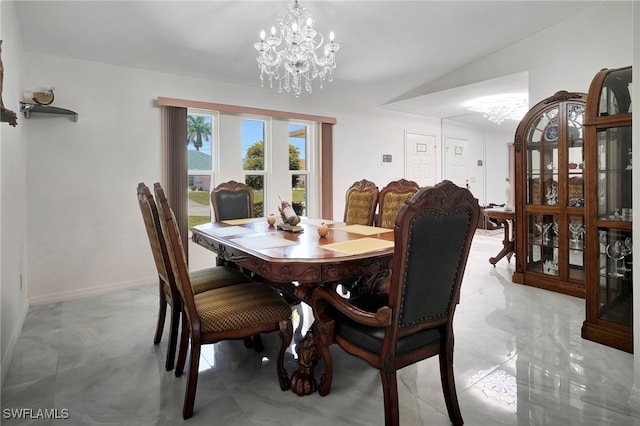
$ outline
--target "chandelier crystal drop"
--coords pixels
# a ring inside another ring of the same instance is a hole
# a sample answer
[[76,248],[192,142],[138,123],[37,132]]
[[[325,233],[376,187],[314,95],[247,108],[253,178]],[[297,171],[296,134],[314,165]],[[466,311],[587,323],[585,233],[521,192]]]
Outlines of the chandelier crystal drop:
[[316,52],[324,44],[324,37],[313,29],[313,20],[309,12],[298,4],[295,0],[286,11],[278,16],[278,28],[272,27],[268,37],[263,29],[260,34],[260,41],[253,44],[258,53],[257,60],[260,71],[261,86],[264,86],[265,79],[269,79],[269,84],[272,89],[274,80],[278,82],[278,92],[284,91],[293,92],[298,98],[304,89],[308,93],[312,93],[312,81],[318,77],[322,89],[325,78],[329,82],[333,81],[332,71],[336,67],[335,54],[339,49],[339,44],[334,41],[334,32],[329,33],[329,42],[324,45],[324,55],[319,58]]

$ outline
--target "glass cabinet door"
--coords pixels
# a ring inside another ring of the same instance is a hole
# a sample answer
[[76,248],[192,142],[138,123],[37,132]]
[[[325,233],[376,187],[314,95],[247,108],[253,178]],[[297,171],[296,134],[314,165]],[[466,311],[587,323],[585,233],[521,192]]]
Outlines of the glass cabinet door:
[[604,69],[597,73],[592,81],[585,108],[586,167],[585,174],[588,183],[585,221],[586,317],[582,327],[582,337],[633,353],[633,251],[632,174],[633,170],[632,155],[631,67],[616,69]]
[[568,225],[569,232],[566,234],[568,239],[569,278],[576,280],[584,280],[585,276],[584,265],[585,252],[586,248],[585,243],[585,222],[583,216],[569,216]]
[[609,72],[604,79],[600,95],[598,107],[598,116],[601,117],[623,114],[632,112],[631,94],[632,74],[632,67],[627,67]]
[[516,205],[515,223],[516,269],[512,278],[514,282],[530,285],[578,297],[584,297],[585,287],[585,244],[584,240],[585,220],[585,161],[591,161],[585,154],[586,130],[584,126],[586,109],[586,93],[559,91],[534,105],[521,121],[514,138],[515,151]]
[[633,263],[632,256],[633,248],[631,230],[601,229],[599,233],[599,262],[598,293],[597,297],[598,303],[598,318],[628,326],[632,326],[632,271]]
[[528,156],[526,165],[528,190],[527,195],[527,204],[544,205],[558,205],[558,138],[559,134],[558,121],[558,106],[544,112],[533,122],[528,131],[527,138],[527,150]]
[[601,219],[621,221],[632,221],[632,169],[631,126],[598,129],[597,133],[598,155],[598,217]]
[[567,171],[568,177],[568,192],[567,201],[569,207],[584,207],[585,204],[584,193],[584,119],[585,109],[584,104],[577,104],[569,103],[567,106],[567,139],[568,167]]
[[529,232],[526,267],[528,271],[538,272],[550,275],[559,275],[559,261],[558,238],[559,234],[558,225],[558,215],[549,214],[551,215],[533,213],[528,215],[528,223],[527,225]]

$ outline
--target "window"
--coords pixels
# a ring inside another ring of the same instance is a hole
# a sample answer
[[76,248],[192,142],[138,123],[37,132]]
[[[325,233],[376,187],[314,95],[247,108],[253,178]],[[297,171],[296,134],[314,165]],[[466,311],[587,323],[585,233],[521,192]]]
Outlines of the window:
[[[170,200],[173,204],[177,222],[186,242],[189,216],[211,217],[211,211],[196,204],[188,194],[192,185],[198,192],[209,192],[218,182],[242,179],[241,117],[246,119],[245,114],[262,118],[266,122],[264,147],[267,153],[264,159],[263,203],[265,213],[277,212],[277,195],[280,187],[284,191],[283,196],[291,195],[293,177],[288,174],[283,178],[271,173],[271,169],[291,173],[286,166],[289,144],[280,142],[271,146],[267,138],[277,141],[289,141],[289,124],[306,124],[305,168],[295,173],[301,175],[295,186],[307,190],[299,193],[307,216],[331,218],[333,214],[333,173],[332,169],[333,155],[333,127],[337,120],[331,117],[250,107],[162,97],[157,97],[157,104],[161,109],[163,160],[163,173]],[[210,134],[202,137],[202,146],[191,143],[183,150],[188,115],[204,116],[205,125],[210,123]],[[210,168],[206,169],[188,163],[187,157],[188,151],[202,152],[209,149],[211,159]],[[189,201],[195,207],[190,214],[188,210]],[[279,152],[284,149],[284,156]],[[204,145],[209,142],[210,148]]]
[[301,216],[308,216],[307,210],[308,200],[308,185],[307,140],[308,128],[307,124],[289,123],[289,167],[291,178],[291,195],[292,206],[297,214]]
[[309,193],[309,182],[317,168],[310,160],[309,152],[313,150],[314,139],[311,135],[316,127],[310,122],[276,119],[269,117],[243,115],[240,120],[241,134],[242,171],[244,182],[254,190],[254,215],[260,217],[278,213],[279,195],[291,202],[294,209],[298,215],[308,215],[309,209],[314,203]]
[[263,120],[247,119],[242,119],[241,123],[242,143],[242,168],[244,176],[244,181],[254,192],[254,217],[260,217],[265,216],[264,211],[265,187],[265,179],[266,175],[265,160],[267,153],[265,145],[266,135],[266,122]]
[[210,113],[205,114],[189,111],[187,117],[187,158],[188,180],[188,228],[211,221],[210,194],[212,187],[214,170],[213,166],[214,128],[215,116]]

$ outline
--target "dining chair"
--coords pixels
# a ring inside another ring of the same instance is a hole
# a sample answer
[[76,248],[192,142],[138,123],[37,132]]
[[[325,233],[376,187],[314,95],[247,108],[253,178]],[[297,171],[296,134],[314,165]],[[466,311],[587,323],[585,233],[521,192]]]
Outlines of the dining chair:
[[344,217],[344,222],[348,225],[355,225],[355,224],[372,226],[374,223],[375,212],[377,203],[379,190],[375,183],[364,179],[356,182],[349,187],[346,193],[346,197]]
[[283,391],[290,388],[290,380],[284,365],[284,354],[292,339],[293,331],[290,306],[276,290],[267,284],[259,282],[247,282],[210,290],[199,294],[194,293],[187,267],[185,255],[176,221],[162,188],[157,184],[154,189],[159,208],[160,221],[167,247],[170,263],[183,304],[180,347],[175,372],[177,378],[182,375],[186,359],[188,343],[191,343],[189,366],[183,409],[183,419],[192,417],[197,384],[199,361],[202,344],[212,344],[225,340],[246,338],[258,333],[278,331],[280,336],[280,346],[276,362],[277,375],[280,387]]
[[[345,199],[345,208],[343,221],[348,225],[362,225],[373,226],[375,221],[375,214],[378,198],[379,190],[375,183],[365,179],[363,179],[354,183],[347,189]],[[340,288],[343,295],[346,295],[361,285],[364,277],[360,277],[333,284],[333,288]]]
[[390,182],[380,190],[378,197],[378,213],[376,219],[376,226],[380,227],[393,229],[395,223],[395,219],[399,210],[406,200],[410,199],[420,188],[416,182],[403,179],[399,179]]
[[250,218],[254,217],[254,203],[253,205],[254,194],[253,190],[245,184],[231,180],[230,181],[221,183],[211,191],[211,198],[216,222],[228,220]]
[[[376,226],[386,228],[393,229],[398,212],[404,203],[419,191],[420,187],[415,181],[411,181],[404,179],[398,179],[390,182],[380,190],[378,197],[378,211],[376,217]],[[371,291],[388,292],[390,284],[390,274],[386,274],[375,281],[372,288],[367,289],[363,288],[357,289],[360,291]]]
[[[160,344],[163,332],[168,304],[171,309],[169,336],[165,366],[167,371],[173,370],[174,366],[177,341],[177,334],[180,316],[182,309],[182,303],[169,262],[167,249],[161,227],[156,203],[148,187],[143,183],[139,183],[137,189],[138,200],[159,278],[159,310],[157,324],[154,339],[154,344]],[[217,266],[196,271],[190,272],[191,283],[193,287],[193,293],[198,294],[216,288],[248,281],[247,276],[231,266]]]
[[389,293],[368,293],[345,299],[330,288],[319,288],[314,291],[311,302],[315,318],[314,328],[316,344],[324,360],[325,368],[318,389],[320,395],[325,396],[330,392],[333,373],[332,356],[328,346],[336,343],[348,353],[363,359],[380,371],[384,399],[385,421],[386,426],[399,424],[398,394],[396,371],[404,367],[435,355],[439,356],[440,372],[445,401],[450,421],[461,426],[463,422],[457,398],[453,370],[454,335],[452,325],[466,263],[480,211],[478,203],[469,190],[458,187],[450,181],[444,181],[434,186],[424,188],[402,206],[396,218],[394,228],[394,253],[390,289]]

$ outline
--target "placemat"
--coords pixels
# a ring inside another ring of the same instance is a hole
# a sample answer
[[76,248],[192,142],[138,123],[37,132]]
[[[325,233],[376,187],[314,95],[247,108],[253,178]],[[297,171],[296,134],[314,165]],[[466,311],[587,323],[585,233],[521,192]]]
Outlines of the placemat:
[[367,237],[366,238],[322,245],[319,247],[326,249],[352,255],[366,253],[370,252],[394,247],[394,242],[390,241]]
[[266,221],[266,219],[261,217],[259,218],[249,218],[237,219],[221,221],[221,223],[223,223],[231,225],[238,225],[255,222],[262,221]]
[[261,235],[259,236],[240,238],[234,239],[233,241],[248,248],[256,250],[281,247],[297,244],[296,242],[281,238],[277,237]]
[[359,225],[348,225],[348,226],[333,228],[335,230],[345,231],[347,232],[354,233],[362,235],[373,235],[381,233],[393,232],[393,229],[383,228],[371,226]]
[[224,227],[208,229],[207,232],[213,235],[223,236],[239,235],[256,232],[253,230],[249,229],[239,226],[230,226],[228,227]]

